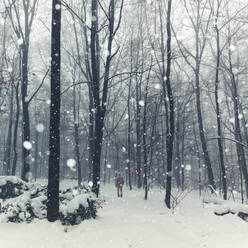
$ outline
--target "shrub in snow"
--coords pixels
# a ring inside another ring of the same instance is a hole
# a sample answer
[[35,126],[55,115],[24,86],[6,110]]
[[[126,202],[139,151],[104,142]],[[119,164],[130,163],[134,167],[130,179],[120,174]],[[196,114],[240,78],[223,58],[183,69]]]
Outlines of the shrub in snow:
[[10,222],[14,222],[18,223],[23,222],[31,222],[34,218],[38,218],[41,219],[46,217],[46,205],[47,197],[44,195],[39,196],[32,199],[31,192],[26,192],[21,195],[15,198],[10,199],[3,203],[3,205],[0,211],[2,221]]
[[[0,191],[5,193],[0,194],[0,199],[4,199],[0,203],[0,220],[6,222],[14,222],[18,223],[23,222],[31,222],[34,218],[41,219],[46,218],[47,212],[47,188],[39,184],[28,184],[16,177],[0,177]],[[97,217],[96,216],[97,210],[97,204],[95,196],[90,191],[89,187],[83,186],[68,189],[60,192],[60,210],[59,214],[62,224],[71,225],[79,224],[83,220]]]
[[23,181],[17,177],[13,176],[0,176],[0,199],[7,199],[11,198],[16,197],[24,193],[24,191],[25,191],[29,189],[28,185]]
[[75,187],[71,189],[71,188],[61,192],[60,195],[60,213],[59,213],[62,224],[67,225],[75,225],[86,219],[94,218],[96,217],[97,209],[96,199],[94,194],[92,194],[89,188],[85,186],[80,186],[82,187]]

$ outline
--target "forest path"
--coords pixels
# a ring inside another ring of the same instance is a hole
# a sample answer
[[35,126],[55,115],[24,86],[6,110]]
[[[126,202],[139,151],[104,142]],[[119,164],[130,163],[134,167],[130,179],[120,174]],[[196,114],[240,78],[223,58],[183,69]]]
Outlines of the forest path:
[[248,223],[245,223],[235,216],[231,215],[220,217],[215,216],[211,207],[203,208],[202,202],[196,194],[191,193],[186,197],[173,214],[166,208],[163,200],[165,195],[157,189],[149,193],[148,200],[144,201],[144,194],[143,190],[136,190],[130,191],[125,187],[123,199],[116,196],[116,189],[112,186],[102,186],[102,198],[107,201],[99,211],[97,219],[84,221],[78,226],[69,227],[67,231],[60,223],[49,223],[45,220],[39,221],[29,224],[8,224],[0,223],[0,248],[118,248],[164,248],[168,247],[175,248],[246,248],[248,243]]

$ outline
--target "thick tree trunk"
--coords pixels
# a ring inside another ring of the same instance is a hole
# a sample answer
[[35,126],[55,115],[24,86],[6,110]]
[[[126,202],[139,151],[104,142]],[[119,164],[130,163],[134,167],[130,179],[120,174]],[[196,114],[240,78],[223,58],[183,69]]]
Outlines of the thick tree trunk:
[[[117,29],[114,30],[115,2],[114,0],[110,1],[109,9],[108,28],[109,33],[108,36],[108,53],[105,64],[105,68],[103,82],[102,97],[100,97],[100,80],[99,49],[98,26],[98,15],[97,11],[98,7],[98,0],[92,0],[91,13],[95,18],[92,18],[91,27],[91,55],[92,87],[93,93],[95,118],[94,135],[94,154],[92,159],[93,173],[93,184],[92,191],[98,196],[99,194],[100,184],[101,152],[102,148],[104,122],[107,104],[108,88],[109,79],[110,65],[112,57],[113,57],[111,53],[112,49],[112,43]],[[123,6],[123,0],[122,3],[121,10]]]
[[89,169],[88,180],[91,180],[93,175],[92,169],[93,165],[94,147],[94,119],[93,108],[94,110],[93,98],[91,95],[90,88],[89,90],[89,96],[90,100],[89,105],[89,126],[88,143],[89,147],[88,154],[88,167]]
[[50,126],[49,149],[49,163],[48,186],[48,192],[47,215],[48,221],[56,221],[59,217],[59,174],[60,152],[60,69],[61,59],[60,46],[61,24],[61,4],[60,0],[53,0],[52,7],[52,31],[51,36],[52,40],[51,49],[51,94],[50,117]]
[[102,117],[100,109],[98,109],[97,114],[95,117],[95,132],[94,148],[93,165],[93,185],[92,190],[96,195],[98,198],[100,186],[100,174],[101,154],[102,147],[103,127],[103,117]]
[[[27,98],[28,78],[28,45],[28,38],[25,45],[23,49],[22,50],[22,79],[21,90],[22,108],[23,120],[22,124],[23,130],[23,142],[26,141],[30,142],[30,130],[29,109],[29,103]],[[30,170],[30,165],[28,160],[30,154],[30,150],[23,146],[23,161],[22,176],[22,180],[28,181],[27,175]]]

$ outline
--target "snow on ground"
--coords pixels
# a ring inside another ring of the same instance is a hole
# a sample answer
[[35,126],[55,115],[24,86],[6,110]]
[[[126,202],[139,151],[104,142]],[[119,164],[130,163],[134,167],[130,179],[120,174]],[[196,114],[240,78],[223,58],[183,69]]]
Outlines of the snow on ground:
[[165,206],[163,202],[164,194],[157,189],[150,192],[148,201],[143,200],[144,192],[135,190],[131,192],[124,188],[124,198],[117,198],[115,188],[111,185],[107,186],[102,186],[102,193],[101,197],[106,200],[106,204],[99,210],[97,219],[84,221],[80,225],[66,228],[59,223],[49,223],[45,220],[37,220],[33,223],[27,224],[0,223],[0,248],[118,248],[163,248],[167,247],[180,248],[243,248],[247,247],[248,241],[248,223],[244,222],[236,216],[231,214],[223,216],[217,216],[213,214],[213,205],[203,205],[197,194],[191,193],[186,197],[173,214]]

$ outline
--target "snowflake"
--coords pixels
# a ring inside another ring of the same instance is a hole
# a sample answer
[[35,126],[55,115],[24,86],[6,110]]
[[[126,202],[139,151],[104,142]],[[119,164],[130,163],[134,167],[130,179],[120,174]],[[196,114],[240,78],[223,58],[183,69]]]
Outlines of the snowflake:
[[137,103],[141,106],[144,106],[145,104],[146,103],[142,100],[141,100]]
[[60,10],[61,9],[61,5],[60,4],[56,4],[55,7],[56,10]]
[[36,131],[40,133],[42,133],[43,132],[45,128],[43,124],[42,123],[38,123],[36,126]]
[[76,165],[76,160],[74,159],[68,159],[67,162],[66,161],[68,167],[72,170],[76,169],[74,168]]
[[24,141],[23,143],[23,147],[27,150],[31,150],[32,149],[32,145],[30,141]]
[[188,164],[185,166],[185,170],[187,171],[190,171],[191,170],[191,166],[192,165]]

